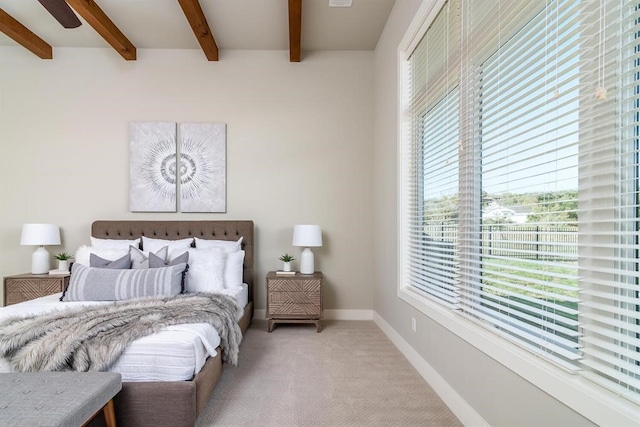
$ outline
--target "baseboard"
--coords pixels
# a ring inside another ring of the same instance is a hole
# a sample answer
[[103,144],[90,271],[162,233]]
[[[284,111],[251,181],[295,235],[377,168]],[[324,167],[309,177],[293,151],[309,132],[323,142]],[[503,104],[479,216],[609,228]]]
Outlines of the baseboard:
[[[323,312],[323,319],[330,320],[373,320],[373,310],[360,310],[338,309],[324,309]],[[254,309],[254,318],[260,320],[266,319],[266,309]]]
[[457,392],[443,379],[433,367],[427,362],[380,316],[374,310],[373,315],[373,320],[394,344],[403,354],[426,381],[465,426],[490,426]]
[[327,309],[323,311],[323,318],[330,320],[373,320],[373,310],[362,310],[334,309]]

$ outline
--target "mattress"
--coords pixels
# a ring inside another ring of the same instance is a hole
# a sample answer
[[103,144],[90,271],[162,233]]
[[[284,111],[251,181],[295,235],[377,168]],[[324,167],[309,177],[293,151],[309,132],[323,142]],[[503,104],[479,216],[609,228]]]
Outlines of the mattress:
[[[121,373],[123,381],[130,382],[157,381],[177,381],[190,380],[202,368],[208,357],[216,356],[216,349],[220,343],[220,337],[212,325],[205,323],[185,324],[169,326],[157,333],[132,341],[109,371]],[[76,302],[59,302],[62,293],[58,293],[5,307],[0,310],[0,321],[8,316],[38,314],[68,308],[104,304],[109,302],[88,301]],[[241,288],[221,292],[233,296],[244,308],[248,301],[248,287],[245,283]],[[0,358],[0,372],[11,372],[10,367],[4,359]]]

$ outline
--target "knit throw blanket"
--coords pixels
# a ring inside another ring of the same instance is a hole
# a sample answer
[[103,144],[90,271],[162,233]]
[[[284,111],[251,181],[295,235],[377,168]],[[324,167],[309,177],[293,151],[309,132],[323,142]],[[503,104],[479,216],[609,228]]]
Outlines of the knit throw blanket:
[[132,341],[157,332],[170,325],[193,323],[211,323],[220,335],[223,360],[236,365],[242,335],[238,323],[244,309],[231,297],[217,294],[200,293],[158,298],[146,298],[105,305],[58,311],[41,315],[8,318],[0,323],[0,356],[4,357],[14,371],[23,372],[52,371],[103,371],[108,369]]

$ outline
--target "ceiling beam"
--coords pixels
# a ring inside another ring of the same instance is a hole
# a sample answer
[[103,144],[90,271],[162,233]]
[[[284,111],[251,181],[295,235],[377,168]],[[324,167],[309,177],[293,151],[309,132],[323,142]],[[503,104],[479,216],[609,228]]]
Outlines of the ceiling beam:
[[302,0],[288,0],[289,22],[289,35],[290,57],[290,62],[300,62],[301,58],[301,32],[302,10]]
[[136,60],[136,48],[126,37],[111,20],[93,0],[66,0],[69,5],[90,25],[103,37],[105,41],[111,45],[125,60]]
[[198,0],[178,0],[179,3],[205,55],[209,61],[218,61],[218,48],[214,38]]
[[0,31],[42,59],[53,59],[53,50],[51,46],[10,15],[0,8]]

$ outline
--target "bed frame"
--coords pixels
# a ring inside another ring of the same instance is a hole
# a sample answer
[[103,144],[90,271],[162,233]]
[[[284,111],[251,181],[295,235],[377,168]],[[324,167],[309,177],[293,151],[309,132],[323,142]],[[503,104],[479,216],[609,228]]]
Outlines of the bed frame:
[[[117,423],[119,427],[138,426],[192,427],[207,404],[222,373],[223,364],[218,350],[218,356],[209,358],[199,373],[191,381],[159,382],[123,382],[121,391],[114,400]],[[227,240],[235,241],[243,236],[242,247],[245,252],[243,278],[249,289],[248,302],[243,315],[239,323],[244,334],[253,319],[254,304],[253,300],[254,250],[254,221],[246,220],[234,221],[228,220],[198,221],[119,221],[99,220],[92,224],[91,233],[93,237],[107,239],[133,239],[143,236],[160,239],[173,240],[195,237],[204,239]]]

